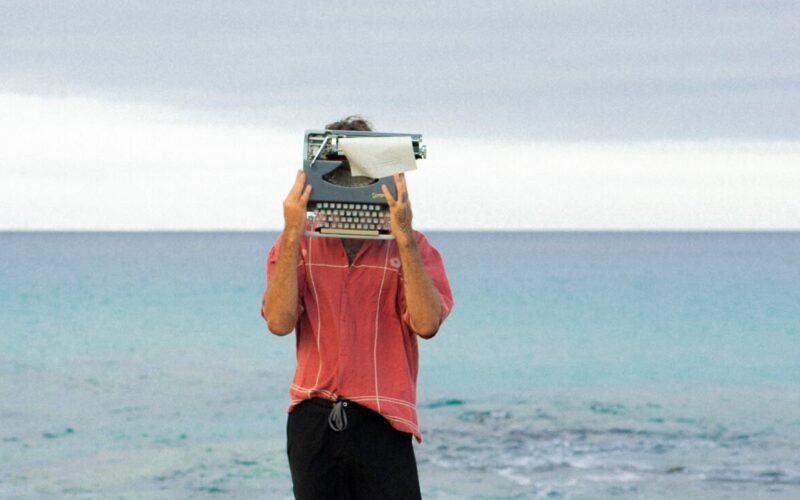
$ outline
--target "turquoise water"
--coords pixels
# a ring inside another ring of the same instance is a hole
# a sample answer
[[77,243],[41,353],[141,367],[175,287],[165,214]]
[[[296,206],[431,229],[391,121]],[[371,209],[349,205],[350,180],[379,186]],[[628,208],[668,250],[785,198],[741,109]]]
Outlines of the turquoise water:
[[[425,498],[798,498],[800,490],[800,233],[432,233],[428,235],[444,256],[456,298],[456,308],[437,337],[422,344],[419,395],[424,443],[416,448]],[[294,339],[269,336],[258,313],[264,282],[264,259],[276,233],[0,233],[0,497],[74,496],[83,498],[286,497],[292,495],[284,449],[286,390],[293,370]]]

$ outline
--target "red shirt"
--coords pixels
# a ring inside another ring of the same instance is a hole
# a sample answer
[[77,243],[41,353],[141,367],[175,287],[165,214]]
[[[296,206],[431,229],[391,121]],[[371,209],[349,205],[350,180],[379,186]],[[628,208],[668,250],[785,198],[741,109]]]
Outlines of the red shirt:
[[[413,434],[418,441],[422,441],[416,409],[416,383],[418,371],[418,336],[411,330],[405,302],[402,267],[395,240],[365,240],[351,266],[341,241],[337,238],[303,237],[297,270],[299,315],[296,327],[297,368],[289,391],[290,399],[289,411],[305,399],[320,397],[332,400],[343,399],[354,401],[383,415],[396,429]],[[425,267],[440,295],[443,322],[453,306],[453,298],[441,257],[422,233],[415,232],[416,241]],[[269,253],[267,265],[268,282],[276,264],[280,245],[280,237]]]

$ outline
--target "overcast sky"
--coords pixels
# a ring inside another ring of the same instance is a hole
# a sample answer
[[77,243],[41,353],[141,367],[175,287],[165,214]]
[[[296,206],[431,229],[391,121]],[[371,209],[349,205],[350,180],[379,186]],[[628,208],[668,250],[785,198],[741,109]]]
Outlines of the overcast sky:
[[381,130],[422,132],[432,154],[409,177],[418,224],[427,228],[744,229],[800,227],[800,3],[762,1],[562,2],[60,2],[4,1],[0,15],[0,228],[145,229],[259,229],[280,227],[280,204],[295,169],[301,166],[302,132],[351,113],[363,113]]

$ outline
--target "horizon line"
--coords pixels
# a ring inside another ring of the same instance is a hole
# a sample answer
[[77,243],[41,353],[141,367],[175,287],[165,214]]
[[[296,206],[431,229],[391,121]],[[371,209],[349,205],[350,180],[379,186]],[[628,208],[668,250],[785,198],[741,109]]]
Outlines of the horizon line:
[[[800,228],[507,228],[497,229],[475,228],[425,228],[416,230],[425,233],[793,233],[800,232]],[[133,234],[138,233],[280,233],[282,229],[267,228],[263,229],[211,228],[196,229],[188,228],[116,229],[68,229],[48,228],[14,229],[0,228],[0,234],[21,233],[125,233]]]

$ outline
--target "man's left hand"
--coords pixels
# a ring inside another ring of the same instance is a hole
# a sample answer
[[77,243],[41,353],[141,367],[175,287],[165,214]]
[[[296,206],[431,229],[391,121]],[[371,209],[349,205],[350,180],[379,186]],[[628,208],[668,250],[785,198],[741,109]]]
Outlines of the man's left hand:
[[384,195],[389,206],[391,230],[393,234],[400,244],[405,241],[413,241],[412,216],[413,216],[404,175],[405,174],[401,173],[392,175],[396,186],[397,199],[393,198],[388,188],[385,184],[381,186]]

